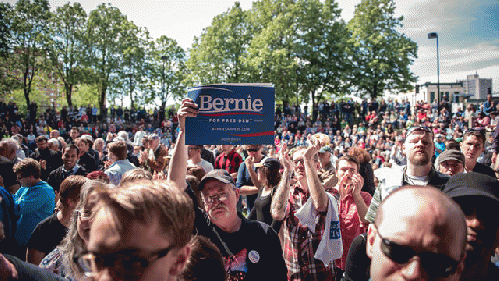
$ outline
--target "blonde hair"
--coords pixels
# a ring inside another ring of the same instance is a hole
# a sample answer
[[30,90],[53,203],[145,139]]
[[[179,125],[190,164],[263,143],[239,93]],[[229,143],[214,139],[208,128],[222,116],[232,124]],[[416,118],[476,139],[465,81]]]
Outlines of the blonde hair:
[[115,227],[120,232],[126,233],[129,229],[129,225],[134,221],[146,224],[154,221],[150,218],[156,218],[160,225],[161,232],[170,237],[174,241],[172,246],[180,248],[186,245],[190,241],[194,228],[194,209],[192,200],[172,182],[148,181],[142,181],[138,182],[131,182],[118,189],[109,189],[99,193],[99,199],[98,210],[109,211],[117,223]]

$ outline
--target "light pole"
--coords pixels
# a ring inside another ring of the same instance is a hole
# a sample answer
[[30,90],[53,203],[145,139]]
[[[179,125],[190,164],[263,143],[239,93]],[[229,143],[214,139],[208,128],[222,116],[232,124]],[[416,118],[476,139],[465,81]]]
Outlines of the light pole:
[[163,102],[162,106],[164,107],[166,105],[165,92],[165,80],[166,76],[165,71],[166,70],[165,67],[166,61],[168,60],[168,56],[165,56],[165,55],[160,58],[163,60],[162,83],[162,94]]
[[131,105],[131,109],[135,108],[134,107],[134,100],[132,96],[132,83],[133,73],[129,73],[127,74],[129,78],[129,92]]
[[439,116],[440,95],[440,91],[439,74],[439,53],[438,34],[435,32],[430,32],[432,33],[428,33],[428,39],[436,39],[437,55],[437,116]]

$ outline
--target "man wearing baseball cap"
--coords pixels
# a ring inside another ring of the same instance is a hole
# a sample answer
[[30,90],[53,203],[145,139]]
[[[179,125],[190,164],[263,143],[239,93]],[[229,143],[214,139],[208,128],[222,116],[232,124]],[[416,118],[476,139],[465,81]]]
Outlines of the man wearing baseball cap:
[[465,214],[468,231],[466,248],[467,254],[464,263],[465,267],[460,280],[499,280],[499,269],[491,263],[491,258],[494,254],[496,246],[496,239],[499,226],[499,218],[495,212],[499,207],[499,181],[486,175],[474,172],[456,175],[450,178],[443,191],[459,205]]
[[453,149],[447,149],[437,157],[436,164],[437,171],[441,172],[440,173],[452,176],[456,174],[463,173],[464,171],[465,158],[463,153],[461,151]]
[[[206,236],[218,247],[223,256],[226,270],[230,280],[256,280],[260,281],[267,280],[286,280],[287,269],[284,261],[279,239],[275,231],[267,224],[246,219],[243,215],[237,212],[237,204],[240,193],[230,173],[224,169],[214,169],[204,176],[198,186],[198,190],[201,194],[201,200],[204,204],[204,209],[201,208],[191,187],[184,188],[193,201],[195,213],[195,225],[198,235]],[[174,181],[182,190],[186,185],[185,179],[187,167],[187,150],[185,144],[185,118],[197,116],[197,105],[191,99],[184,99],[178,113],[180,131],[173,154],[167,179]]]

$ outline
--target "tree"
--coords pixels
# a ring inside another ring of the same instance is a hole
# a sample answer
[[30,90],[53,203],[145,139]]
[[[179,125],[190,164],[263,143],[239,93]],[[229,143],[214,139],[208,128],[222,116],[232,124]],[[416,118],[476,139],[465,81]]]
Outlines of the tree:
[[48,0],[19,0],[15,7],[12,19],[11,32],[14,52],[19,58],[17,63],[19,66],[19,71],[22,75],[22,88],[26,103],[29,108],[31,102],[30,95],[33,80],[36,75],[44,66],[44,59],[46,55],[46,51],[48,30],[48,21],[51,15],[49,9]]
[[187,79],[191,85],[219,83],[227,83],[242,82],[246,81],[243,68],[242,57],[250,43],[252,35],[249,31],[245,13],[240,6],[239,2],[236,2],[233,7],[226,12],[215,17],[212,22],[211,26],[204,29],[200,38],[195,38],[187,63],[188,73]]
[[352,34],[352,39],[353,47],[351,51],[351,55],[354,65],[354,69],[351,79],[352,83],[360,92],[369,94],[372,98],[376,98],[385,91],[407,91],[413,88],[411,84],[417,81],[417,77],[411,72],[409,67],[417,56],[417,44],[406,36],[397,30],[402,26],[403,17],[394,17],[395,5],[394,0],[363,0],[356,7],[354,16],[348,24],[348,27]]
[[88,20],[87,27],[84,38],[85,42],[86,58],[86,64],[94,70],[96,74],[96,83],[99,88],[99,102],[100,112],[106,112],[106,104],[107,96],[111,91],[116,89],[116,82],[119,81],[119,73],[122,66],[122,48],[123,24],[126,20],[126,16],[121,13],[119,9],[105,4],[101,4],[96,9],[91,11]]
[[[309,97],[315,102],[315,95],[323,90],[338,93],[344,91],[346,87],[344,82],[349,68],[348,58],[346,54],[348,33],[345,24],[340,18],[340,10],[334,1],[328,0],[323,3],[318,0],[268,0],[258,2],[253,9],[251,18],[258,33],[251,43],[244,61],[249,65],[250,71],[254,78],[260,81],[269,82],[275,85],[277,98],[288,101],[293,97],[297,97],[297,103],[301,100],[308,101]],[[266,25],[262,23],[269,21]]]
[[160,89],[160,93],[154,96],[160,98],[163,108],[165,108],[168,97],[170,94],[175,98],[179,98],[185,95],[186,87],[184,82],[186,69],[185,60],[185,51],[178,45],[176,41],[163,35],[161,37],[154,41],[151,47],[151,82],[155,87]]
[[74,3],[72,7],[68,1],[63,7],[58,7],[51,21],[50,27],[51,41],[49,45],[49,51],[53,70],[62,81],[64,87],[66,98],[66,102],[70,107],[72,104],[72,94],[74,86],[88,78],[90,73],[89,69],[84,69],[82,64],[84,57],[84,49],[83,42],[84,30],[87,16],[80,3]]

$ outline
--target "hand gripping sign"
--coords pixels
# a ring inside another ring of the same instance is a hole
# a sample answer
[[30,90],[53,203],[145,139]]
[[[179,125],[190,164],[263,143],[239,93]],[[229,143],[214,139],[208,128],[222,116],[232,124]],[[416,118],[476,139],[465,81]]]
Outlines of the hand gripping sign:
[[193,88],[188,91],[188,97],[194,100],[198,105],[199,113],[196,118],[186,118],[186,145],[192,145],[225,144],[229,145],[246,144],[274,144],[274,138],[275,90],[271,84],[223,84],[221,85],[210,85]]

